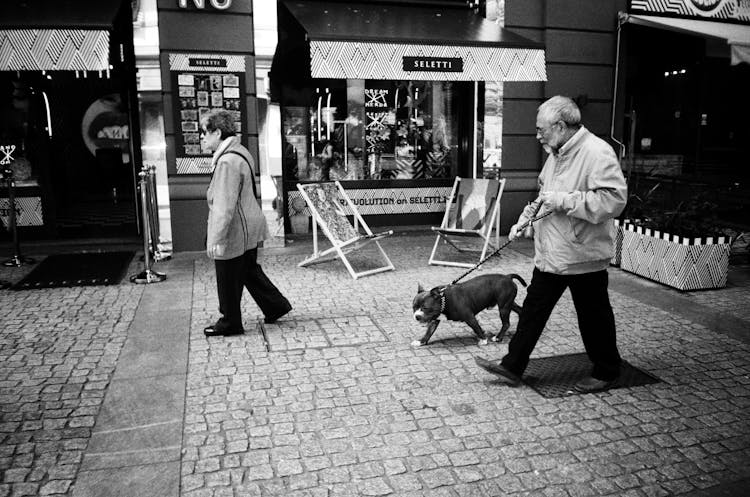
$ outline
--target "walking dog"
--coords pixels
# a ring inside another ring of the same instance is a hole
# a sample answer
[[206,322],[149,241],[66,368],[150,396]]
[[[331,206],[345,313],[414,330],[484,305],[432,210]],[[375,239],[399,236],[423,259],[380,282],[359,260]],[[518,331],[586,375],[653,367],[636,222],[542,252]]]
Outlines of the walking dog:
[[[517,294],[517,287],[513,279],[517,280],[525,287],[526,283],[518,274],[503,275],[497,273],[479,276],[462,283],[436,287],[426,292],[420,283],[413,301],[414,318],[428,327],[422,339],[411,342],[413,346],[423,346],[427,344],[434,333],[440,321],[438,316],[443,315],[449,320],[464,322],[470,326],[479,339],[479,345],[486,345],[489,339],[500,342],[510,325],[509,317],[511,310],[519,314],[521,309],[514,301]],[[485,333],[476,319],[476,314],[497,305],[502,323],[501,330],[495,335]]]

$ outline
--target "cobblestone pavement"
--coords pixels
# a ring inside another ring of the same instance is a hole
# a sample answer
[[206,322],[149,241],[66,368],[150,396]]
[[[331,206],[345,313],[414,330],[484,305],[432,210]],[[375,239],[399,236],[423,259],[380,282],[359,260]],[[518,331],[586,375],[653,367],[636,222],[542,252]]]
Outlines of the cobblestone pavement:
[[[189,342],[179,486],[169,496],[371,496],[634,495],[709,495],[750,477],[750,336],[741,339],[716,332],[699,320],[656,306],[649,295],[673,296],[670,290],[612,270],[613,277],[636,289],[628,294],[611,291],[621,353],[628,362],[660,378],[659,384],[547,399],[528,387],[508,388],[474,365],[476,354],[499,359],[507,349],[507,342],[479,347],[467,325],[442,321],[429,347],[414,348],[409,344],[424,331],[411,317],[410,304],[418,282],[428,287],[451,282],[463,269],[426,266],[433,237],[412,235],[390,237],[382,242],[397,270],[352,281],[341,262],[332,262],[301,269],[295,266],[312,248],[304,240],[286,248],[265,250],[260,259],[266,271],[293,303],[294,311],[276,324],[259,327],[260,312],[248,296],[243,302],[246,335],[205,339],[201,328],[216,318],[217,303],[212,265],[198,254],[177,254],[174,259],[194,258]],[[0,495],[72,495],[86,445],[143,289],[125,282],[113,287],[43,290],[23,292],[0,291],[4,314],[0,321]],[[554,312],[533,357],[583,352],[572,302],[566,294]],[[749,285],[741,284],[715,291],[675,295],[696,309],[713,309],[746,321]],[[530,282],[532,263],[525,253],[509,249],[476,272],[515,272]],[[480,322],[487,330],[500,328],[496,311],[480,313]],[[353,257],[355,264],[367,265],[367,254]],[[519,287],[519,304],[526,293]]]
[[[299,254],[267,253],[263,264],[296,307],[292,314],[277,326],[266,326],[270,353],[258,332],[228,339],[206,340],[199,331],[217,309],[210,266],[197,260],[182,467],[182,496],[264,495],[335,496],[370,495],[508,495],[534,493],[541,495],[666,495],[684,493],[749,476],[750,424],[747,416],[750,363],[747,343],[717,335],[704,327],[631,298],[612,293],[621,349],[626,360],[662,379],[657,385],[548,400],[528,388],[503,387],[475,366],[472,358],[478,354],[500,358],[507,344],[478,347],[466,325],[442,322],[430,347],[416,348],[409,346],[422,330],[412,319],[409,304],[419,280],[427,286],[448,283],[463,270],[424,266],[432,238],[419,237],[383,242],[398,270],[351,281],[338,262],[298,270]],[[548,356],[582,351],[572,302],[566,296],[552,317],[534,356]],[[511,251],[486,265],[481,271],[517,272],[529,281],[531,266],[527,257]],[[480,315],[484,327],[497,329],[500,321],[491,311]],[[244,315],[259,317],[258,309],[247,299]]]
[[[103,399],[140,298],[143,288],[123,283],[117,286],[68,288],[24,291],[0,290],[0,447],[0,496],[43,495],[64,495],[69,492],[77,474]],[[16,269],[3,268],[0,277],[13,281],[20,279],[31,268],[24,267]]]

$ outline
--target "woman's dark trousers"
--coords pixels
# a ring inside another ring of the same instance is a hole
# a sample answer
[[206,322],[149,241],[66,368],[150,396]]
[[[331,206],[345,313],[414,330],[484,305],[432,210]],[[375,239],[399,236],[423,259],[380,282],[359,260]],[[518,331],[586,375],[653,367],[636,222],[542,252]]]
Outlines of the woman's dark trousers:
[[592,372],[594,378],[606,381],[614,380],[619,374],[621,359],[616,346],[616,334],[614,317],[608,294],[608,274],[606,270],[576,275],[561,275],[543,272],[535,268],[520,315],[516,333],[510,341],[508,353],[502,360],[503,366],[521,377],[527,366],[530,357],[556,304],[566,288],[570,288],[578,319],[579,329],[587,355],[594,365]]
[[215,266],[219,304],[219,309],[222,316],[216,324],[217,329],[226,330],[224,329],[238,330],[242,329],[241,302],[243,287],[247,288],[250,294],[265,316],[277,316],[289,310],[291,306],[288,301],[262,270],[261,266],[257,264],[257,248],[246,251],[242,256],[226,260],[215,260]]

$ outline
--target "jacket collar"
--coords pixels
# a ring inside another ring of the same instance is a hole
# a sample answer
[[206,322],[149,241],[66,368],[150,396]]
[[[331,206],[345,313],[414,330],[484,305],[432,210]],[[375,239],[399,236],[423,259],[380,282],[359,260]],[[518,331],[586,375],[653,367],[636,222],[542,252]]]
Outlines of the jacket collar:
[[584,137],[589,133],[587,129],[582,125],[581,125],[578,131],[558,150],[557,157],[565,155],[579,147],[582,142]]
[[228,149],[232,147],[239,142],[239,138],[236,136],[231,136],[224,139],[219,145],[214,153],[212,158],[210,171],[213,172],[217,164],[218,160]]

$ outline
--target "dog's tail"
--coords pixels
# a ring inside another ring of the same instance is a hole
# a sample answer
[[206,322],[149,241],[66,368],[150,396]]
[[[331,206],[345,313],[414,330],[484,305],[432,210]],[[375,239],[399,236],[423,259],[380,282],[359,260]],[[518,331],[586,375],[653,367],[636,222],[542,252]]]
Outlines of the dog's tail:
[[527,285],[527,284],[524,279],[517,274],[513,273],[508,275],[511,279],[514,279],[518,280],[525,288]]

